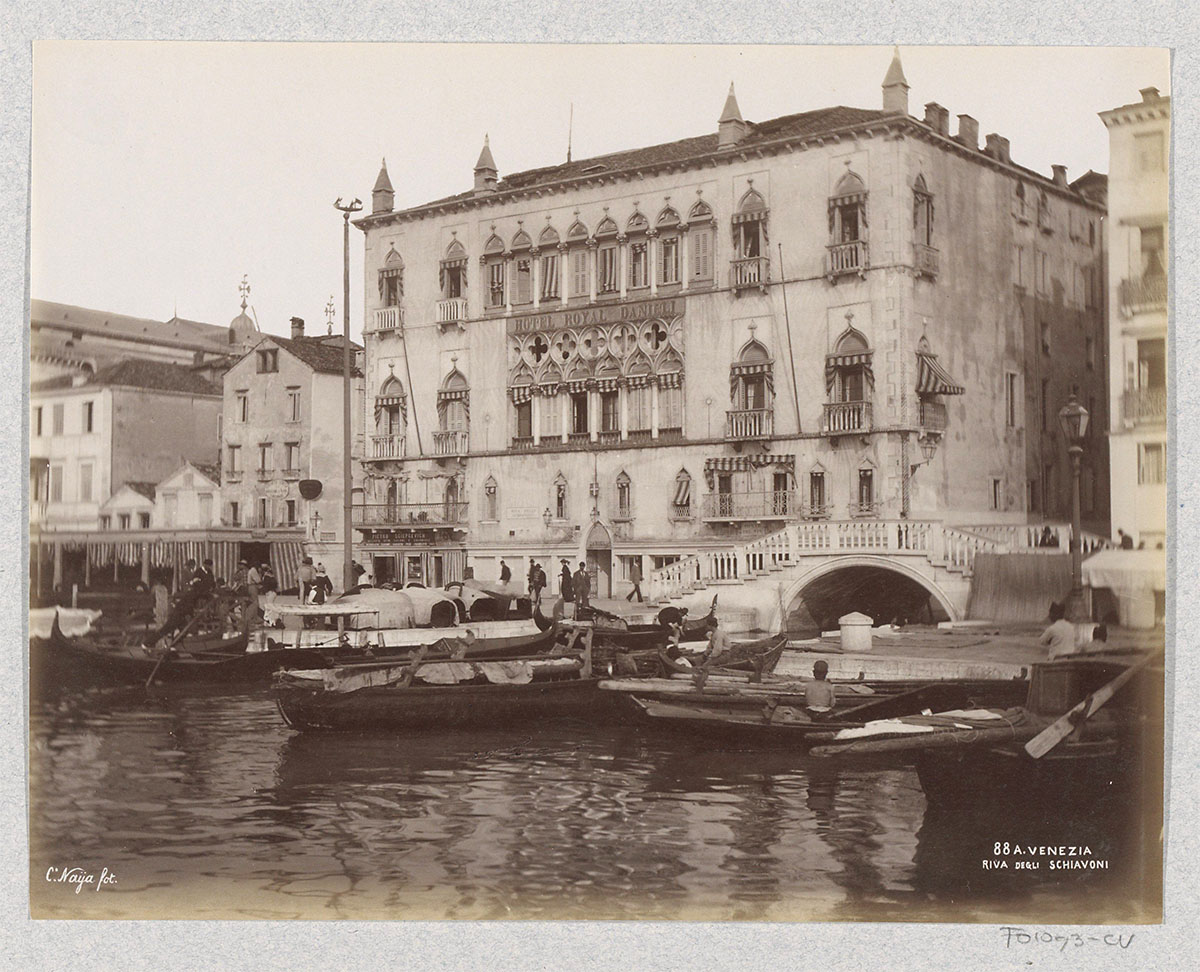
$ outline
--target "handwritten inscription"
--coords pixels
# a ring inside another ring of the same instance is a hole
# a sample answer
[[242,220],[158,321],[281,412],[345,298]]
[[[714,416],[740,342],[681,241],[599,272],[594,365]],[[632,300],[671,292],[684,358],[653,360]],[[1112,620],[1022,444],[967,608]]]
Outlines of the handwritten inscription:
[[1096,858],[1090,846],[1084,845],[1024,845],[1019,843],[995,842],[991,857],[983,859],[980,863],[981,869],[993,871],[1000,870],[1041,870],[1044,863],[1047,870],[1109,870],[1109,860]]
[[45,878],[48,883],[65,884],[73,888],[75,893],[79,894],[86,887],[92,890],[98,891],[103,888],[116,885],[117,880],[114,874],[105,867],[98,875],[79,867],[63,867],[49,866],[46,872]]
[[1102,935],[1079,932],[1058,932],[1042,929],[1031,932],[1016,926],[1002,926],[1000,930],[1006,949],[1026,945],[1058,945],[1060,952],[1072,948],[1080,948],[1091,945],[1100,945],[1125,949],[1132,945],[1135,934],[1106,933]]
[[551,312],[511,318],[509,322],[509,333],[522,334],[537,331],[548,331],[571,327],[583,327],[595,324],[605,324],[626,321],[641,321],[654,318],[671,318],[683,314],[683,300],[679,298],[621,303]]

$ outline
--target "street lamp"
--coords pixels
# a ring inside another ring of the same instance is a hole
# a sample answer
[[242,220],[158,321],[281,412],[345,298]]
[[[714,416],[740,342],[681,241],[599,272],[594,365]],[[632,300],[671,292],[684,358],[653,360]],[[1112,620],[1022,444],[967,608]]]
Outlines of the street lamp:
[[1081,544],[1080,480],[1083,445],[1089,423],[1089,413],[1079,402],[1076,395],[1072,392],[1067,403],[1058,413],[1059,423],[1072,463],[1072,527],[1070,539],[1072,586],[1066,607],[1066,620],[1073,622],[1083,622],[1087,620],[1083,598]]
[[351,440],[352,433],[351,412],[350,292],[349,221],[351,214],[362,210],[362,202],[356,198],[346,203],[340,196],[333,205],[343,215],[343,278],[344,300],[343,327],[343,537],[344,546],[343,590],[348,590],[355,582],[353,567],[352,496]]

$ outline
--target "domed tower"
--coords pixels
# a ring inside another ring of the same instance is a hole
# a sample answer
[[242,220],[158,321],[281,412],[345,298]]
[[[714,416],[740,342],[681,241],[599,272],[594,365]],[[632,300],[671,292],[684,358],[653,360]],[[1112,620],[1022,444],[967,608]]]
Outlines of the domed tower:
[[239,286],[239,292],[241,296],[241,312],[230,323],[228,331],[228,343],[232,346],[248,346],[252,341],[253,336],[260,332],[258,325],[246,312],[251,287],[245,274]]

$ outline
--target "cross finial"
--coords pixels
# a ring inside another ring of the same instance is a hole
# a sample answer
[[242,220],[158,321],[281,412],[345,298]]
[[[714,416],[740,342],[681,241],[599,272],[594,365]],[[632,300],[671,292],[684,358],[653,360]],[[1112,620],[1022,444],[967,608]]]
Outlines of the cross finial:
[[325,309],[327,317],[327,334],[332,336],[333,330],[333,323],[336,312],[336,307],[333,295],[331,295]]
[[455,353],[451,358],[452,367],[456,367],[457,359],[458,361],[458,357]]
[[852,326],[852,322],[854,317],[853,311],[846,311],[845,317],[848,326]]
[[242,280],[239,285],[239,293],[241,297],[241,308],[243,312],[247,309],[248,299],[251,288],[248,282],[248,275],[244,273]]
[[752,188],[753,186],[754,181],[753,177],[748,177],[747,180],[748,186]]

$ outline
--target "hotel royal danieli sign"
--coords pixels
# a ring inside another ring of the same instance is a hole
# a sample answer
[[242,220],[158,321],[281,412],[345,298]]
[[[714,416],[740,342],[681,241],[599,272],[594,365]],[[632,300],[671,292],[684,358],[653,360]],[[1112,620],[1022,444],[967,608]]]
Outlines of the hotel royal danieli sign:
[[619,303],[585,308],[563,310],[510,318],[507,331],[511,334],[522,334],[538,331],[542,332],[567,328],[580,328],[594,325],[641,321],[656,318],[669,319],[682,315],[684,308],[683,298],[666,299]]

